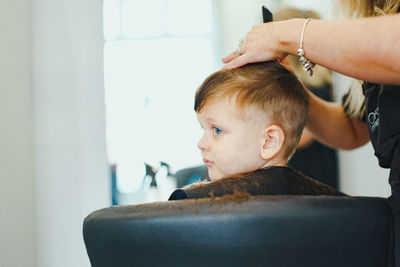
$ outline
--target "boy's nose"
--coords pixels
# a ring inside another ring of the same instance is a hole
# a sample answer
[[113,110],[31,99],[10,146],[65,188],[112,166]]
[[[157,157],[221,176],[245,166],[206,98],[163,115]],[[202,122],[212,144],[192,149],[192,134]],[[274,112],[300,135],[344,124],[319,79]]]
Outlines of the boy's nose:
[[200,150],[202,151],[208,149],[208,147],[205,136],[203,135],[201,139],[199,141],[197,145]]

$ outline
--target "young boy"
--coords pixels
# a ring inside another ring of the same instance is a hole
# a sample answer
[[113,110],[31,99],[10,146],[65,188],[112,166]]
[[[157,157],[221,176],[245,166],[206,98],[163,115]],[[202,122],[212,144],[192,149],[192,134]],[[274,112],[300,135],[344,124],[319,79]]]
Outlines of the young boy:
[[176,191],[171,195],[170,200],[176,199],[221,196],[238,192],[247,193],[251,195],[281,194],[332,195],[344,195],[334,189],[311,179],[287,167],[287,162],[295,150],[300,138],[307,119],[308,111],[308,96],[295,75],[276,62],[266,62],[247,65],[237,69],[219,71],[209,76],[202,84],[196,92],[194,108],[201,126],[205,133],[198,143],[204,162],[208,168],[208,172],[211,182],[197,184]]

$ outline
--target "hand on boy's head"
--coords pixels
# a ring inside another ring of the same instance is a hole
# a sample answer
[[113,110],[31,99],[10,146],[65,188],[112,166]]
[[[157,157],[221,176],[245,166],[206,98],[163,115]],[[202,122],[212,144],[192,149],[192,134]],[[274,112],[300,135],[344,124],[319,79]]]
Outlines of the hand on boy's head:
[[244,65],[253,62],[246,57],[248,56],[244,54],[242,55],[237,55],[237,51],[233,52],[221,60],[223,61],[222,62],[226,64],[222,66],[223,71],[225,68],[225,70],[238,68]]

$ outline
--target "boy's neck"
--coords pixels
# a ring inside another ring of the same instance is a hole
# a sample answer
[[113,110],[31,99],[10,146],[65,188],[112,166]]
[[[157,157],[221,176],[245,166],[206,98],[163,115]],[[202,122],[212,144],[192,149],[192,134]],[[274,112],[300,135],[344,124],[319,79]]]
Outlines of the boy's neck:
[[287,166],[287,162],[286,158],[285,160],[281,159],[277,159],[279,160],[273,160],[269,161],[260,168],[260,169],[273,166],[280,166],[285,167]]

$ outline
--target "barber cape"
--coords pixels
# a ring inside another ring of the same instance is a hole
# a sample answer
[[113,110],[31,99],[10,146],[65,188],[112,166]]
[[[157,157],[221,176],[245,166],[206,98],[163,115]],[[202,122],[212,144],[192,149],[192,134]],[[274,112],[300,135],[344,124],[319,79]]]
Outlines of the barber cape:
[[200,198],[206,198],[219,197],[231,195],[236,195],[240,196],[249,195],[253,196],[260,195],[322,195],[343,196],[346,195],[329,186],[308,177],[288,167],[273,166],[261,169],[254,172],[232,176],[215,181],[207,182],[202,182],[190,185],[181,189],[175,190],[171,195],[169,200],[174,200]]

